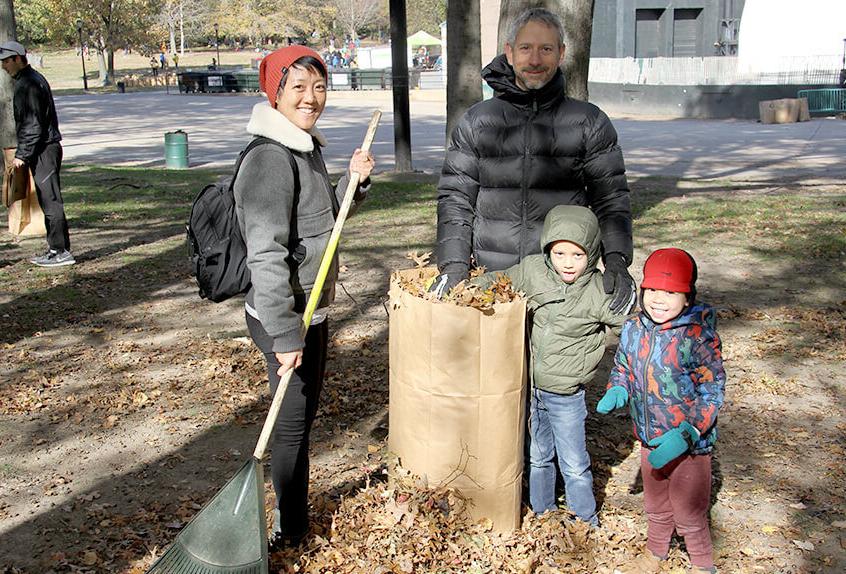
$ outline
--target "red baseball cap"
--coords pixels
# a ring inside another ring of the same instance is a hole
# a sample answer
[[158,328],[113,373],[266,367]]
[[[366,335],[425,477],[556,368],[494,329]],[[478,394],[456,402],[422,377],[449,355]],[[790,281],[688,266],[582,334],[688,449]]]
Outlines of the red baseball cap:
[[647,259],[644,265],[641,288],[657,289],[671,292],[692,293],[696,280],[696,268],[692,256],[684,250],[676,248],[665,248],[654,251]]
[[274,51],[262,59],[259,70],[259,81],[261,91],[265,93],[271,106],[275,108],[276,94],[283,75],[296,60],[309,55],[319,61],[324,75],[327,73],[326,66],[319,54],[307,46],[299,45],[291,45]]

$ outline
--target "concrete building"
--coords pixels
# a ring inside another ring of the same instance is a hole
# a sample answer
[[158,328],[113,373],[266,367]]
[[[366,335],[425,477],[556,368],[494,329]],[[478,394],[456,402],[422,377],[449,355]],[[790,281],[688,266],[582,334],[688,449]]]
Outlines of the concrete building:
[[594,21],[591,57],[630,57],[639,58],[737,55],[739,24],[745,0],[595,0]]

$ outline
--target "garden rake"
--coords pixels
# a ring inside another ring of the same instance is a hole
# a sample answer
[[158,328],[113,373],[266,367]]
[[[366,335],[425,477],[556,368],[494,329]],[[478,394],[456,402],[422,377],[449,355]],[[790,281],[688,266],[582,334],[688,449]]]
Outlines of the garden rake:
[[[275,393],[253,455],[214,497],[189,523],[178,535],[173,544],[148,570],[149,574],[268,574],[267,530],[264,506],[265,492],[262,459],[272,433],[293,369],[289,369],[282,378]],[[304,330],[308,329],[321,296],[323,287],[337,249],[341,232],[349,211],[360,177],[358,173],[352,173],[303,316]],[[361,150],[367,153],[371,146],[382,113],[378,110],[373,113]]]

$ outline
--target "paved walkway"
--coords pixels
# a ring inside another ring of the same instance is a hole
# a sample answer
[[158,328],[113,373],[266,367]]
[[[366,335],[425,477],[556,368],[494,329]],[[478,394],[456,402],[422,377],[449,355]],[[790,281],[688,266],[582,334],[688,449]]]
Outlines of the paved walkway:
[[[771,181],[794,180],[833,181],[846,180],[846,121],[829,118],[794,124],[764,125],[748,120],[671,120],[631,118],[613,118],[625,156],[628,171],[632,176],[661,175],[677,177]],[[244,127],[259,96],[237,95],[184,95],[144,92],[140,93],[56,97],[66,162],[117,165],[164,166],[164,132],[182,129],[189,133],[189,150],[191,166],[229,166],[248,140]],[[340,170],[355,147],[359,146],[372,111],[380,107],[384,115],[373,147],[381,170],[393,170],[393,122],[391,94],[386,91],[330,92],[328,106],[318,124],[330,143],[325,153],[330,170]],[[445,105],[442,91],[412,92],[412,157],[415,170],[438,173],[444,154]]]

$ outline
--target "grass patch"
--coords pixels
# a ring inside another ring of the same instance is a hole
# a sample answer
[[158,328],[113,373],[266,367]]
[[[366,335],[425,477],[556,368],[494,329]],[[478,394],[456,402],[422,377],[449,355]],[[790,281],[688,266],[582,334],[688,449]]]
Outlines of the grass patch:
[[791,259],[799,261],[810,259],[825,260],[842,259],[846,254],[846,194],[842,188],[830,191],[798,192],[794,189],[785,189],[775,193],[729,193],[722,187],[715,189],[712,182],[705,182],[682,190],[676,180],[650,181],[633,185],[634,234],[636,238],[648,237],[658,243],[699,245],[715,242],[722,244],[742,244],[752,253],[768,261]]

